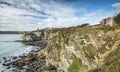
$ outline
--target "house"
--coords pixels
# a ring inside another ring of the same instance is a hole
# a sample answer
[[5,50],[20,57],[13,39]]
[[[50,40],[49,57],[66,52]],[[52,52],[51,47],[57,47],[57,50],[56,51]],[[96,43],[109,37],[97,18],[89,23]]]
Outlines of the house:
[[114,17],[107,17],[109,18],[102,19],[100,22],[101,25],[108,25],[113,26],[114,22]]

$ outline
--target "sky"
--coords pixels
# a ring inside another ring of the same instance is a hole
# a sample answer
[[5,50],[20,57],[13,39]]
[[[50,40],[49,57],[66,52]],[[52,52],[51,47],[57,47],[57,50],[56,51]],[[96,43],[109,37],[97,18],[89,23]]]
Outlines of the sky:
[[120,13],[120,0],[0,0],[0,30],[4,31],[8,30],[9,31],[30,31],[38,29],[42,29],[48,27],[56,27],[60,28],[63,27],[69,27],[79,25],[86,23],[90,23],[92,25],[99,24],[100,20],[107,17],[113,16],[119,13]]

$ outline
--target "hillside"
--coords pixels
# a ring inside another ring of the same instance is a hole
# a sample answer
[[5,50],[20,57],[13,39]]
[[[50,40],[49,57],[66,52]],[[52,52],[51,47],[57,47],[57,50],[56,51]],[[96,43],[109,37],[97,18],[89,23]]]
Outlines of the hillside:
[[[120,27],[118,26],[109,27],[109,26],[94,27],[90,26],[86,26],[84,27],[77,27],[65,28],[53,30],[36,31],[29,33],[25,34],[23,38],[23,41],[35,41],[44,40],[48,41],[48,43],[46,47],[40,51],[37,57],[38,61],[39,60],[41,55],[45,55],[46,67],[52,65],[58,70],[55,72],[100,72],[119,72],[120,68],[120,58],[119,53],[120,55],[120,48],[119,50],[120,44]],[[44,67],[43,69],[45,69]]]

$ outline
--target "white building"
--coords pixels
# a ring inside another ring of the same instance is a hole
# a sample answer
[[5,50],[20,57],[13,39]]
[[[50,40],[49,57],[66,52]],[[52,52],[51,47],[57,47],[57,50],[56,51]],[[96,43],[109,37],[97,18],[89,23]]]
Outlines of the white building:
[[106,18],[101,20],[103,21],[100,21],[100,24],[104,25],[108,25],[113,26],[114,22],[114,17],[110,17]]

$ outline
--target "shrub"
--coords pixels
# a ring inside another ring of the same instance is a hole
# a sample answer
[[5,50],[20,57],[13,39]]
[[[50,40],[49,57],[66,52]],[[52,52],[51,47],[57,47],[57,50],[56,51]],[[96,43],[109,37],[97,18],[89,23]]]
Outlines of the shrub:
[[114,20],[116,24],[120,24],[120,12],[114,19]]

